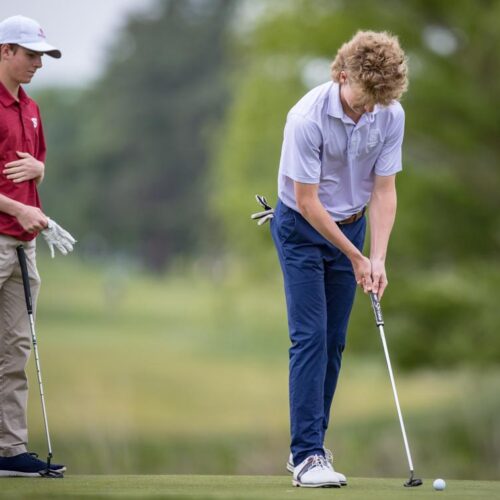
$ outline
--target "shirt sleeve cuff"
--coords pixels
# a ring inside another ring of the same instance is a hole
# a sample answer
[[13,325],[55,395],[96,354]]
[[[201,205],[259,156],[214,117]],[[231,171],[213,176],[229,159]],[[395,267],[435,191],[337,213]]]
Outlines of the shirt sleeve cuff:
[[299,176],[294,174],[290,174],[287,172],[283,172],[284,175],[294,181],[303,183],[308,184],[319,184],[320,180],[319,178],[314,178],[302,176]]

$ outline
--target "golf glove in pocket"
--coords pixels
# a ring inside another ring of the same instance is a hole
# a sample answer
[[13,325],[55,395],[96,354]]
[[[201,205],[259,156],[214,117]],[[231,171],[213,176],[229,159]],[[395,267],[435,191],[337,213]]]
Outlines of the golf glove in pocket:
[[265,210],[260,212],[255,213],[251,215],[251,219],[257,220],[257,223],[259,226],[264,224],[270,220],[274,217],[274,210],[268,203],[265,197],[260,195],[256,195],[255,197],[257,201]]
[[71,234],[60,226],[54,221],[48,217],[48,226],[40,232],[49,247],[52,259],[55,257],[55,248],[61,252],[61,254],[66,255],[73,251],[73,246],[76,242],[76,241]]

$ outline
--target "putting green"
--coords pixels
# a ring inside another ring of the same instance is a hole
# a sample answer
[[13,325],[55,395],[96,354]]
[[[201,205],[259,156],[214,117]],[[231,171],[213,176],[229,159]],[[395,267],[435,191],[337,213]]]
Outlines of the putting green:
[[448,480],[446,490],[438,493],[432,489],[432,480],[426,479],[421,487],[408,489],[403,487],[403,478],[395,479],[351,478],[349,486],[339,489],[309,489],[292,487],[290,478],[283,476],[230,476],[164,475],[111,476],[103,475],[68,475],[64,480],[9,478],[0,480],[0,498],[24,499],[33,498],[72,498],[136,498],[221,499],[270,499],[274,500],[289,499],[334,498],[365,500],[390,500],[436,498],[442,497],[467,500],[474,499],[500,499],[500,482]]

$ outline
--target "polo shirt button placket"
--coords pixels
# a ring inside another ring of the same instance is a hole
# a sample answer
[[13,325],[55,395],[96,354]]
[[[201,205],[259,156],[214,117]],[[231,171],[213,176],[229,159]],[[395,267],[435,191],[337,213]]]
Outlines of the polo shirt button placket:
[[356,157],[357,152],[358,148],[358,133],[354,130],[351,135],[348,142],[348,146],[349,158],[351,159],[355,157]]

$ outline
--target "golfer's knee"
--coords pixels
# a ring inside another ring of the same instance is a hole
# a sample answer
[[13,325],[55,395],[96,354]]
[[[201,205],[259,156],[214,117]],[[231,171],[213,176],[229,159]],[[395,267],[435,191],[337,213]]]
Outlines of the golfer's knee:
[[315,328],[311,329],[304,329],[293,331],[290,337],[292,345],[290,351],[303,352],[321,351],[325,350],[325,330],[321,328]]

